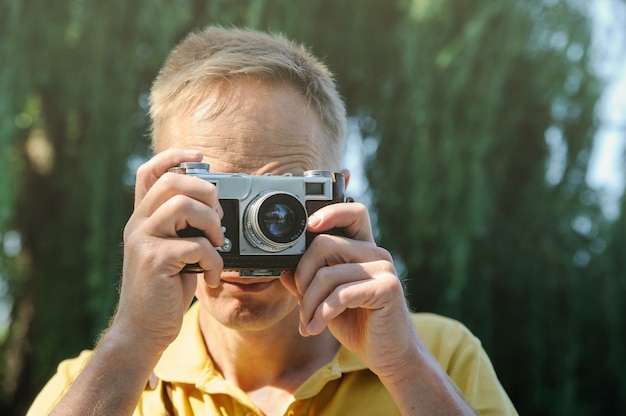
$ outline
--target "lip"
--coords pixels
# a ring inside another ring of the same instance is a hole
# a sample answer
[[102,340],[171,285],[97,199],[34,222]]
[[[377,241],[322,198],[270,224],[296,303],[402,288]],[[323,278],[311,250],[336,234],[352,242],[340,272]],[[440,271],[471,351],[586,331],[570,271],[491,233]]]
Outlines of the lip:
[[222,286],[232,292],[250,293],[254,293],[263,291],[269,288],[279,280],[275,278],[269,279],[231,278],[222,279]]

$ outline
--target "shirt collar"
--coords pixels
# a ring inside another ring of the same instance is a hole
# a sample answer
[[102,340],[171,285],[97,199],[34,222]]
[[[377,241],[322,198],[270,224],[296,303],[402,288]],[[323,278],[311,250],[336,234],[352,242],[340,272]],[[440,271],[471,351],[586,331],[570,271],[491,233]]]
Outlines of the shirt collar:
[[186,313],[184,317],[181,329],[177,337],[164,352],[156,366],[154,372],[157,377],[167,381],[195,384],[199,381],[199,376],[209,373],[213,373],[217,374],[209,355],[200,329],[199,320],[199,302],[195,302]]
[[[226,389],[223,378],[216,370],[207,350],[199,325],[199,302],[195,302],[185,315],[179,335],[165,351],[156,366],[154,372],[156,376],[165,381],[193,384],[208,391],[222,391]],[[302,384],[294,394],[295,398],[303,398],[312,396],[318,393],[327,382],[341,377],[343,373],[364,370],[368,368],[360,357],[341,346],[334,358],[327,364],[321,368]]]

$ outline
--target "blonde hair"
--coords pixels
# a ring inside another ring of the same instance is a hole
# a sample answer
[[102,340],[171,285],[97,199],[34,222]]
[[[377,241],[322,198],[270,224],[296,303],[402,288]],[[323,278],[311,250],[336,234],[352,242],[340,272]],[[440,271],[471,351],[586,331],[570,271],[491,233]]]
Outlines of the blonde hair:
[[175,114],[198,100],[199,93],[212,85],[242,77],[252,77],[267,82],[285,82],[293,86],[304,96],[307,103],[318,115],[324,127],[329,156],[334,157],[335,167],[340,165],[346,133],[346,114],[345,105],[338,92],[332,75],[326,66],[313,56],[304,46],[293,43],[281,35],[274,35],[252,30],[210,26],[201,31],[189,34],[170,54],[152,86],[150,98],[150,116],[152,120],[152,145],[156,150],[165,139],[168,123]]

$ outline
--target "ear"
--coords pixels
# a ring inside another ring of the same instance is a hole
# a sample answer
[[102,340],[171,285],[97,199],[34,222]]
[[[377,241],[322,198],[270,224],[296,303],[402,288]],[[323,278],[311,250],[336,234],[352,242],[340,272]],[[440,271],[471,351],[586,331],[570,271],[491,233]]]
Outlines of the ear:
[[343,169],[340,171],[344,176],[344,180],[345,184],[344,185],[346,190],[348,187],[348,186],[350,178],[350,171],[347,169]]

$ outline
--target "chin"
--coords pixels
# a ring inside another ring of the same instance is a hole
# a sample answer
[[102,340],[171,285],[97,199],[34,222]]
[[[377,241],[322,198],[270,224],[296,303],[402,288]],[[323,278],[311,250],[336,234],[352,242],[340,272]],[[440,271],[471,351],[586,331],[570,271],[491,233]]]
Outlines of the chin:
[[296,299],[292,295],[288,298],[261,301],[253,296],[243,296],[229,299],[208,299],[207,302],[203,302],[204,309],[211,315],[213,319],[225,327],[236,330],[245,331],[259,331],[268,329],[280,325],[290,326],[294,325],[296,332],[299,319],[299,312]]

